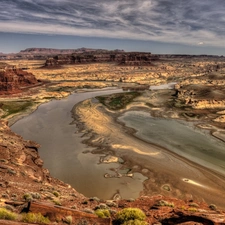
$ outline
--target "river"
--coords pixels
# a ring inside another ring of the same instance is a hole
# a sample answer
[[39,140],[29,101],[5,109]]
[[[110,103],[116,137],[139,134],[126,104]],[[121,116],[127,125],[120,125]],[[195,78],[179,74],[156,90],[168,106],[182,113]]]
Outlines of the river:
[[[120,173],[120,163],[99,163],[100,157],[105,155],[93,154],[89,152],[93,149],[81,143],[83,139],[82,134],[78,133],[76,125],[72,123],[73,119],[71,113],[73,106],[83,100],[97,96],[121,92],[121,89],[105,89],[85,92],[75,93],[64,99],[56,100],[40,105],[36,111],[18,121],[10,127],[12,130],[26,139],[35,141],[41,145],[39,153],[44,162],[44,167],[49,169],[51,175],[71,185],[79,192],[88,197],[92,197],[96,196],[103,199],[111,199],[116,193],[120,194],[122,198],[136,198],[143,189],[143,181],[147,178],[139,173],[134,173],[133,178],[126,177],[118,178],[106,178],[103,176],[107,173],[111,174],[116,168]],[[126,112],[120,119],[127,125],[137,130],[136,135],[147,141],[160,145],[172,151],[201,165],[206,166],[211,169],[224,174],[224,170],[225,164],[223,160],[225,155],[223,150],[225,146],[224,143],[211,136],[208,133],[196,128],[192,123],[181,121],[167,119],[153,118],[147,113],[134,111]],[[174,84],[170,84],[165,86],[151,87],[153,89],[168,88],[172,88]]]
[[188,122],[180,120],[173,119],[157,118],[152,117],[149,113],[137,111],[128,111],[118,119],[122,122],[127,126],[137,130],[135,135],[140,138],[144,140],[154,144],[159,145],[171,151],[200,165],[225,175],[225,143],[217,138],[212,137],[209,131],[201,129],[195,126],[193,122]]
[[119,163],[111,163],[109,164],[99,163],[99,159],[101,155],[97,155],[85,152],[93,150],[80,142],[82,141],[82,134],[77,133],[77,129],[75,124],[72,124],[73,121],[71,111],[74,105],[83,100],[101,95],[123,92],[121,89],[107,89],[89,92],[75,93],[64,99],[56,100],[40,105],[36,111],[18,121],[10,127],[13,131],[20,135],[25,139],[35,141],[41,145],[39,152],[40,156],[44,161],[44,167],[50,171],[51,175],[69,184],[79,192],[88,197],[92,197],[96,196],[103,199],[111,199],[117,192],[124,198],[136,198],[143,189],[142,183],[146,178],[141,174],[135,173],[133,178],[126,177],[118,178],[105,178],[103,174],[110,173],[121,166]]

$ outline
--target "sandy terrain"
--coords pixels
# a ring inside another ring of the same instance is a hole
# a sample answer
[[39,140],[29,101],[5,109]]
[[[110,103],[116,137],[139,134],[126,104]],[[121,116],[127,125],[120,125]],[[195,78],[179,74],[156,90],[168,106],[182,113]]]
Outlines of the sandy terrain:
[[[124,159],[126,167],[127,165],[134,172],[138,171],[149,178],[148,180],[144,182],[144,190],[142,194],[152,195],[153,194],[159,194],[186,199],[194,199],[200,201],[207,201],[207,203],[215,203],[220,206],[224,205],[223,200],[220,198],[225,195],[224,183],[224,178],[210,171],[180,157],[162,148],[145,142],[133,136],[133,131],[126,128],[122,125],[116,122],[116,118],[122,111],[115,113],[108,111],[99,103],[95,103],[91,100],[87,100],[74,107],[73,111],[76,119],[79,118],[79,121],[84,123],[77,123],[81,130],[85,130],[88,135],[92,134],[90,138],[85,142],[88,144],[99,148],[100,152],[108,152]],[[148,108],[143,109],[143,105],[136,101],[133,106],[140,109],[148,110]],[[172,116],[177,115],[175,111]],[[143,101],[143,97],[139,98]],[[171,113],[167,112],[171,117]]]

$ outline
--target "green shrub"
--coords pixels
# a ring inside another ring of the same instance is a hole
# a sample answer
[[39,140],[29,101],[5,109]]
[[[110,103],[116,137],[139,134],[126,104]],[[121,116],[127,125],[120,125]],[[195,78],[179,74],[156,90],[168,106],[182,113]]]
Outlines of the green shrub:
[[11,205],[6,204],[4,207],[6,209],[12,212],[16,209]]
[[192,207],[198,208],[200,206],[196,203],[190,203],[189,206]]
[[121,225],[145,225],[149,224],[145,221],[143,221],[135,219],[136,220],[132,220],[126,221]]
[[216,211],[217,210],[217,206],[213,204],[210,204],[209,207],[211,210],[215,210]]
[[53,199],[52,201],[55,205],[62,206],[62,205],[60,201],[56,199]]
[[33,192],[29,194],[31,195],[33,199],[40,199],[41,197],[41,195],[40,194],[36,192]]
[[4,208],[0,208],[0,219],[11,220],[16,220],[17,216],[16,214]]
[[110,217],[110,213],[108,209],[97,209],[95,212],[96,215],[101,218],[106,218]]
[[120,211],[116,214],[116,220],[122,224],[131,220],[135,220],[144,221],[146,217],[145,213],[140,209],[136,208],[126,208]]
[[197,208],[193,207],[189,207],[188,210],[188,211],[193,212],[197,212],[198,211]]
[[25,201],[29,202],[33,200],[33,198],[31,194],[29,193],[25,193],[23,197],[25,200]]
[[72,216],[66,216],[65,220],[63,221],[68,224],[72,224],[73,220]]
[[168,202],[164,200],[160,200],[157,204],[157,206],[163,206],[174,207],[174,203]]
[[60,195],[59,192],[55,191],[52,193],[57,197],[61,196]]
[[109,208],[106,204],[102,203],[101,203],[95,207],[96,211],[98,209],[109,209]]
[[50,222],[50,220],[42,215],[41,213],[25,213],[27,214],[23,214],[22,217],[21,221],[23,222],[32,223],[47,224],[51,223]]

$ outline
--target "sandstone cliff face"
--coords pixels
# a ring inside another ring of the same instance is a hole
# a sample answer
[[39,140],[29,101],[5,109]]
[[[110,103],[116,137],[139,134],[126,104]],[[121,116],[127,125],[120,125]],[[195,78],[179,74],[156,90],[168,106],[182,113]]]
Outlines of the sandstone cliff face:
[[104,53],[95,52],[89,53],[91,52],[87,53],[66,55],[58,55],[52,58],[48,58],[46,61],[45,65],[46,67],[63,65],[66,64],[72,64],[93,63],[115,62],[121,65],[137,66],[142,65],[151,65],[151,53],[146,53],[132,52],[128,53],[114,52],[102,52]]
[[29,73],[20,69],[14,68],[5,68],[7,69],[2,69],[0,72],[0,94],[15,93],[19,92],[21,91],[21,87],[24,87],[37,84],[38,82],[34,75],[31,73]]

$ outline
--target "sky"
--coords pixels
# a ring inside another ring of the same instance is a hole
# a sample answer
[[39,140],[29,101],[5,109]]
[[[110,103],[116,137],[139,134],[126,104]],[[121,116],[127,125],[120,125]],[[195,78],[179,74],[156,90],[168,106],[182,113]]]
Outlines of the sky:
[[66,49],[74,49],[82,47],[107,49],[111,50],[116,49],[123,49],[126,51],[142,51],[163,54],[196,54],[225,55],[225,0],[0,0],[0,52],[6,53],[17,52],[26,48],[36,47]]

